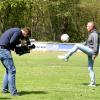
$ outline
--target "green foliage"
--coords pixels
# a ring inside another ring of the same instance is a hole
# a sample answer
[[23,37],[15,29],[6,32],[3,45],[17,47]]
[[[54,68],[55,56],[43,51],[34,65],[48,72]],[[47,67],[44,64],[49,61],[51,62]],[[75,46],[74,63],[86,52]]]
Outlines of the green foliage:
[[27,26],[31,27],[32,33],[32,38],[35,38],[36,40],[45,41],[60,41],[60,38],[61,34],[66,33],[68,33],[70,37],[70,42],[80,42],[84,41],[87,35],[86,27],[86,23],[89,21],[94,21],[96,24],[98,30],[100,30],[99,25],[100,27],[100,5],[100,1],[94,0],[1,0],[0,5],[0,33],[1,33],[5,30],[11,27],[22,27]]

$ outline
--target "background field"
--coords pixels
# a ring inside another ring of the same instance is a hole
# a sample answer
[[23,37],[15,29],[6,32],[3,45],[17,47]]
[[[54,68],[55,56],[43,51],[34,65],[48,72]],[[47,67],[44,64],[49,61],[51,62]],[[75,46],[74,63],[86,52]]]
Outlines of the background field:
[[[21,96],[17,97],[12,97],[9,93],[7,94],[2,94],[0,91],[0,99],[7,100],[31,100],[100,100],[100,57],[99,55],[95,62],[94,68],[96,75],[97,87],[89,87],[87,86],[89,82],[89,76],[87,68],[87,56],[82,53],[77,53],[70,58],[69,62],[59,61],[61,60],[57,59],[57,55],[65,53],[63,52],[32,52],[32,53],[24,55],[19,57],[19,56],[13,53],[12,54],[17,71],[16,78],[16,82],[17,88]],[[4,73],[4,68],[0,62],[0,90],[2,90],[2,81]]]

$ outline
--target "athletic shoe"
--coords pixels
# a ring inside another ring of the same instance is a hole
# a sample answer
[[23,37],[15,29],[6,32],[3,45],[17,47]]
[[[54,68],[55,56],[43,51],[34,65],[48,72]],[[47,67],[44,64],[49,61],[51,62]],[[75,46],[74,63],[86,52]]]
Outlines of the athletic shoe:
[[12,96],[20,96],[20,94],[16,92],[17,93],[12,94]]
[[59,59],[63,60],[67,62],[68,60],[66,57],[66,56],[59,55],[58,58]]
[[96,83],[92,82],[87,86],[94,87],[96,87]]
[[2,90],[2,93],[9,93],[9,91],[7,90]]

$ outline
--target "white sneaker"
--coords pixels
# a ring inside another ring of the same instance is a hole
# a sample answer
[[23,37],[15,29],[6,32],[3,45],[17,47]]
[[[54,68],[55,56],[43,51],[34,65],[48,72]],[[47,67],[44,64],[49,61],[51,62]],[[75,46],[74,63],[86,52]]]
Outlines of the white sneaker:
[[59,55],[58,58],[59,59],[66,61],[68,61],[68,58],[67,60],[66,56]]
[[91,82],[88,86],[92,87],[96,87],[96,83]]

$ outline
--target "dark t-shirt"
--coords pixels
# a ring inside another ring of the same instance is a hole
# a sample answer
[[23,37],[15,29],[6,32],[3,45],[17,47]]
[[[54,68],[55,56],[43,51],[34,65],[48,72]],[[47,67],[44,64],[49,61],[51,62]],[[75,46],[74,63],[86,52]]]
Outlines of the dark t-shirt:
[[3,46],[13,50],[18,43],[19,45],[19,41],[22,36],[22,33],[20,28],[13,28],[9,29],[3,33],[1,37],[0,38],[0,46]]

